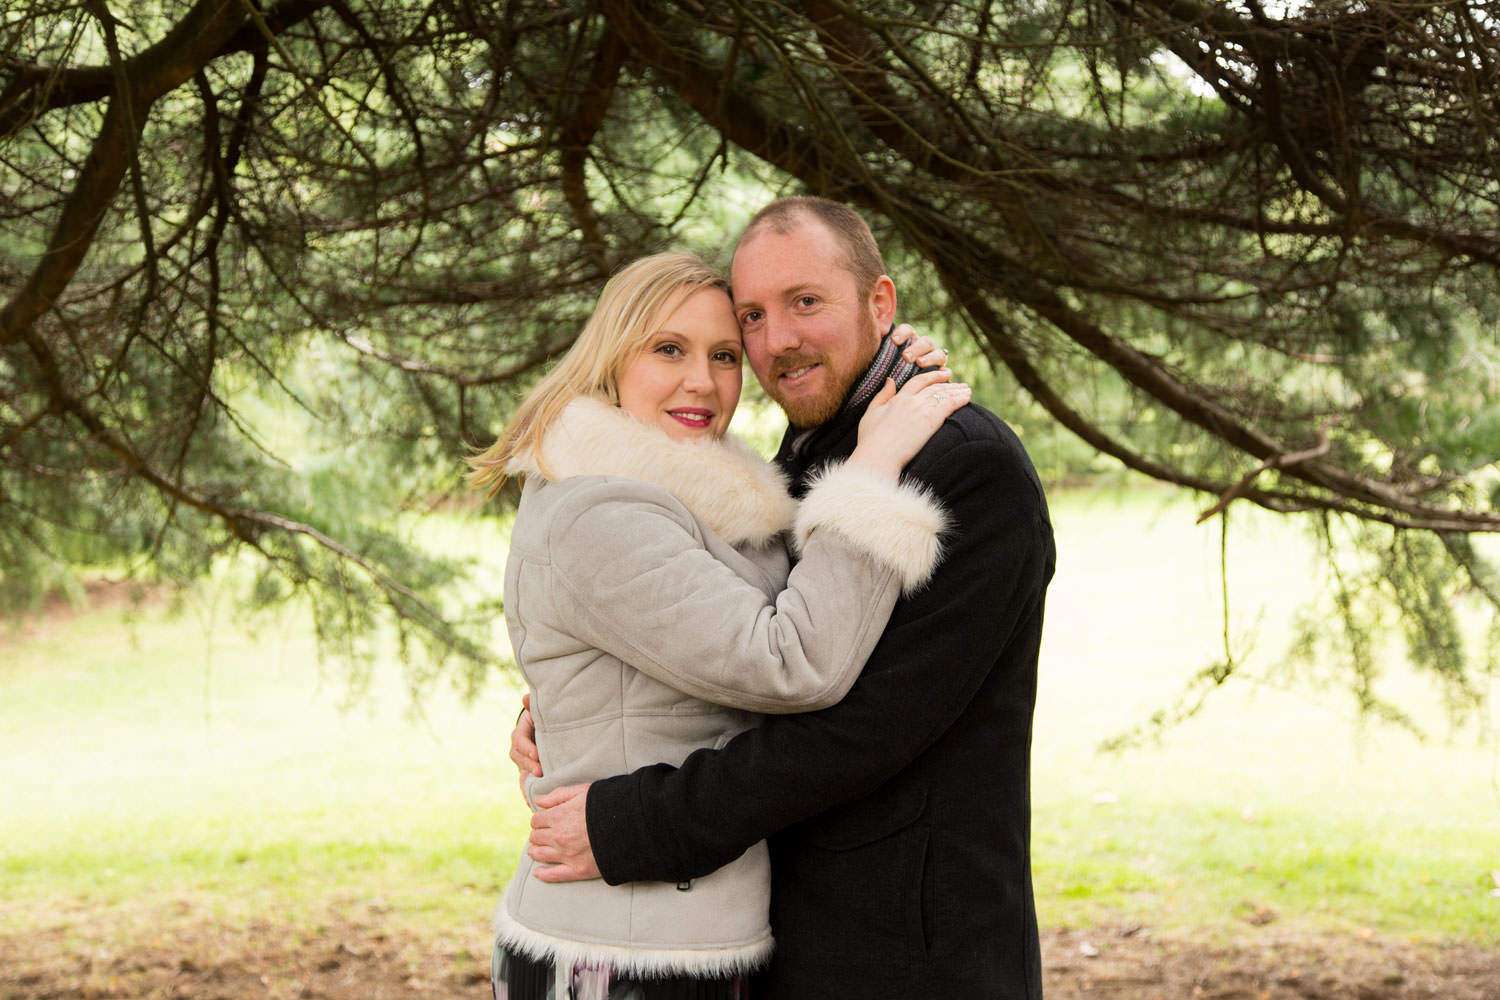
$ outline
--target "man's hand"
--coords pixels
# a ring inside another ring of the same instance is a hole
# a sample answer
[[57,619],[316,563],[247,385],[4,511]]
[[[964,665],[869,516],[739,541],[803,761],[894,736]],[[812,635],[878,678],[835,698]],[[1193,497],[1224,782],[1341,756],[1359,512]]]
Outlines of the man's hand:
[[526,853],[543,867],[533,869],[533,875],[543,882],[567,882],[598,878],[600,874],[589,840],[586,819],[586,802],[589,785],[562,786],[536,798],[537,809],[531,819],[532,831]]
[[530,693],[522,694],[523,709],[511,734],[510,757],[519,770],[519,782],[523,798],[526,792],[526,782],[529,777],[541,777],[542,773],[537,746],[535,742],[535,725],[529,709]]

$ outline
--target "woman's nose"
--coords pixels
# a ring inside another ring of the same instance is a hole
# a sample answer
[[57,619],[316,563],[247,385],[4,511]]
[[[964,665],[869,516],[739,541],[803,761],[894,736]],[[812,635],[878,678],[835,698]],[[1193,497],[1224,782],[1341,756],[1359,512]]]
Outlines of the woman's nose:
[[692,363],[685,374],[683,384],[686,390],[698,392],[706,392],[712,388],[713,382],[708,364],[706,361]]

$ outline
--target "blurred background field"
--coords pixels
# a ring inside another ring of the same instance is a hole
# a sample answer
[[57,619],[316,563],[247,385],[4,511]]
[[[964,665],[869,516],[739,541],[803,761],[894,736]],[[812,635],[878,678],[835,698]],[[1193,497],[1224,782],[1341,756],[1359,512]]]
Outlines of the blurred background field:
[[[1034,746],[1034,873],[1044,927],[1140,927],[1212,937],[1301,929],[1492,945],[1500,941],[1500,723],[1493,689],[1486,710],[1451,725],[1430,682],[1413,677],[1394,638],[1382,650],[1384,696],[1412,714],[1426,736],[1360,719],[1345,687],[1308,683],[1309,667],[1285,661],[1295,619],[1321,585],[1312,540],[1292,521],[1233,508],[1227,559],[1233,646],[1250,648],[1240,675],[1212,694],[1199,715],[1138,746],[1103,754],[1098,747],[1173,703],[1190,677],[1223,654],[1218,522],[1194,527],[1195,500],[1157,487],[1099,485],[1052,494],[1060,566],[1050,594]],[[52,613],[0,636],[0,932],[15,933],[96,913],[191,908],[227,923],[262,918],[309,929],[344,906],[421,934],[455,934],[482,950],[484,919],[513,868],[528,822],[505,751],[518,700],[513,679],[497,675],[471,703],[438,682],[414,704],[398,664],[386,658],[356,690],[336,666],[319,666],[309,625],[299,617],[241,619],[224,593],[207,584],[181,598]],[[426,528],[444,545],[465,544],[498,569],[505,539],[493,522],[446,514]]]

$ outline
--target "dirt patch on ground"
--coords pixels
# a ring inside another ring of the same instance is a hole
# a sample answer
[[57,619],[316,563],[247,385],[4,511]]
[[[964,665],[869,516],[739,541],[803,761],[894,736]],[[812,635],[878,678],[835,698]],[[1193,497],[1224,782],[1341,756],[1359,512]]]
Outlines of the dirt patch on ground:
[[1045,994],[1050,1000],[1187,998],[1199,1000],[1500,1000],[1500,953],[1469,946],[1418,945],[1375,937],[1255,931],[1232,943],[1214,945],[1178,939],[1160,940],[1133,928],[1118,930],[1095,929],[1087,931],[1053,931],[1044,935]]
[[9,644],[19,644],[49,636],[82,615],[101,610],[138,611],[167,604],[176,592],[170,586],[129,580],[121,581],[94,579],[83,582],[82,597],[75,598],[58,591],[49,592],[34,609],[9,616],[0,616],[0,649]]
[[[314,927],[295,928],[263,921],[236,928],[219,926],[187,913],[148,929],[134,928],[127,946],[92,922],[69,922],[46,930],[0,934],[0,996],[10,1000],[105,1000],[186,998],[213,1000],[253,997],[317,1000],[382,1000],[386,998],[478,999],[489,996],[487,943],[483,927],[467,928],[453,940],[435,940],[384,930],[379,920],[332,915]],[[1370,938],[1260,933],[1228,945],[1159,939],[1142,930],[1095,929],[1047,932],[1042,940],[1048,1000],[1177,1000],[1495,1000],[1500,997],[1500,954],[1471,946],[1441,947]]]
[[0,998],[11,1000],[163,1000],[170,997],[209,1000],[320,998],[327,1000],[381,1000],[385,998],[480,998],[489,996],[488,952],[476,954],[484,946],[483,927],[468,928],[471,941],[442,941],[389,932],[377,921],[333,915],[314,926],[293,927],[263,920],[230,927],[185,915],[186,919],[156,920],[156,927],[104,928],[112,920],[72,922],[22,934],[0,933]]

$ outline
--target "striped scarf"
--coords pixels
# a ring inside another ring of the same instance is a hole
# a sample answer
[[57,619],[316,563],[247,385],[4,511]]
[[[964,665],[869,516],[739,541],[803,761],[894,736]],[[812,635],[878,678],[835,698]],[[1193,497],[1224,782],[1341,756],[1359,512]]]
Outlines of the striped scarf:
[[902,355],[903,346],[893,343],[888,332],[882,339],[876,355],[870,366],[857,382],[844,406],[845,413],[861,407],[878,393],[887,378],[893,378],[898,389],[912,376],[920,370],[916,364],[905,359]]

